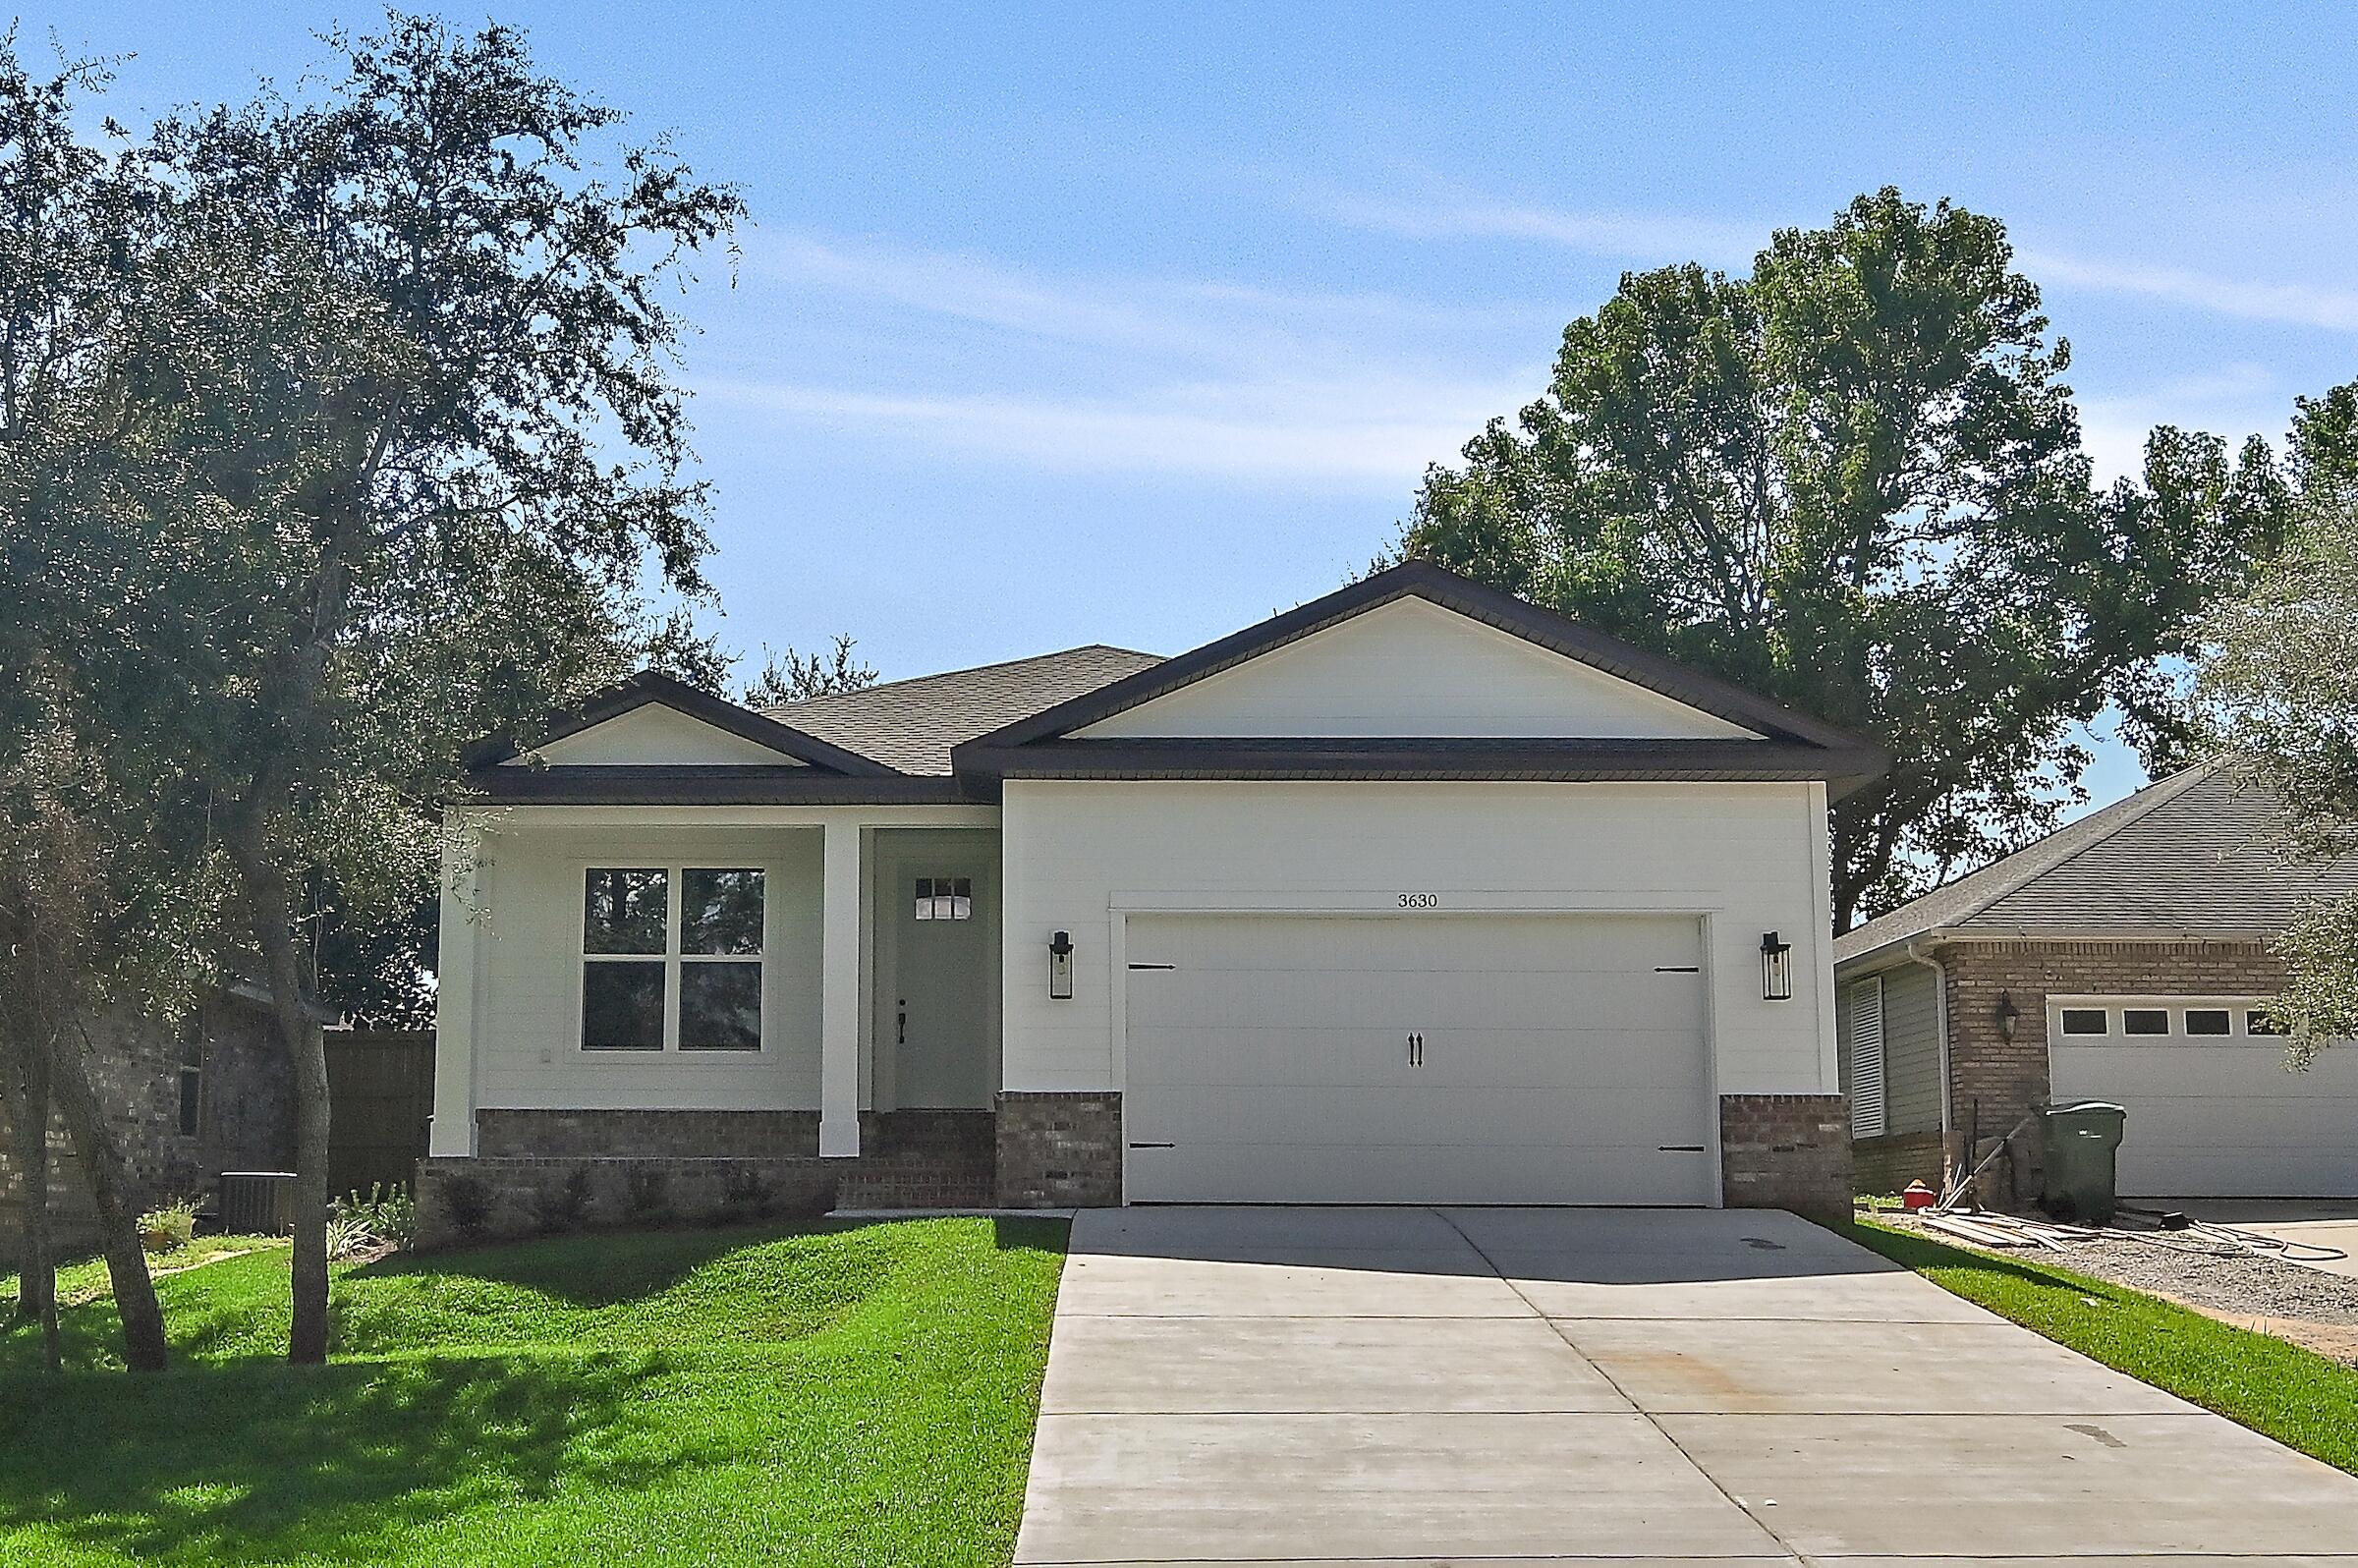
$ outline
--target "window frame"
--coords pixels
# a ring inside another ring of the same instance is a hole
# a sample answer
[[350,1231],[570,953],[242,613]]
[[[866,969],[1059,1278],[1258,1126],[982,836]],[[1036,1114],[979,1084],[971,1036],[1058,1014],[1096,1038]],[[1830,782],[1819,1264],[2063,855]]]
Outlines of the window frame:
[[199,1022],[191,1021],[179,1049],[175,1080],[176,1097],[174,1122],[180,1137],[200,1137],[203,1123],[203,1097],[207,1051],[205,1038]]
[[[575,864],[575,978],[572,1013],[573,1047],[578,1056],[631,1060],[677,1057],[738,1059],[761,1057],[771,1050],[770,959],[777,929],[771,893],[778,880],[776,868],[762,861],[616,856],[598,860],[581,860]],[[663,951],[657,953],[601,953],[589,950],[588,877],[599,871],[661,871],[666,882]],[[588,969],[593,964],[634,963],[659,966],[663,980],[660,1043],[650,1046],[591,1045],[586,1041]],[[700,871],[744,871],[760,878],[761,913],[758,951],[749,954],[685,953],[684,905],[688,874]],[[756,1001],[758,1020],[754,1045],[683,1044],[681,1034],[684,970],[691,964],[738,964],[757,970]]]
[[[2252,1028],[2253,1014],[2267,1011],[2273,996],[2235,991],[2123,992],[2103,993],[2049,993],[2046,999],[2049,1012],[2050,1045],[2063,1046],[2104,1041],[2127,1048],[2166,1045],[2213,1047],[2243,1041],[2276,1040],[2282,1037]],[[2066,1034],[2061,1025],[2066,1012],[2095,1011],[2105,1013],[2108,1028],[2105,1036]],[[2129,1034],[2126,1028],[2126,1014],[2151,1011],[2164,1013],[2168,1026],[2162,1034]],[[2226,1013],[2229,1027],[2224,1034],[2196,1034],[2187,1027],[2188,1014]]]

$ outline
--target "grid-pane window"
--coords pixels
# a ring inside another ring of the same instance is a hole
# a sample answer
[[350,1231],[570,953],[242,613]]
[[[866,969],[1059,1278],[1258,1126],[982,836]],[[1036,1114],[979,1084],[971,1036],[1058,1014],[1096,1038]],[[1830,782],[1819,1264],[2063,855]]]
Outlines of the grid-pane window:
[[971,919],[973,911],[972,880],[968,877],[920,877],[915,879],[914,918],[919,921],[962,921]]
[[761,869],[749,868],[590,868],[585,874],[581,1045],[587,1050],[755,1050],[760,1048],[765,878]]

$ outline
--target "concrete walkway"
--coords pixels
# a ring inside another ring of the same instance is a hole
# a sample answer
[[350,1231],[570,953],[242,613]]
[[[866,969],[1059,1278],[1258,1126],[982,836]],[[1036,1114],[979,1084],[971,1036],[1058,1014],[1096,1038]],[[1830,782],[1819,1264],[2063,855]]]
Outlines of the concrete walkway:
[[2023,1566],[2094,1556],[2298,1560],[2358,1568],[2358,1481],[2063,1350],[1799,1219],[1773,1212],[1492,1209],[1149,1208],[1082,1211],[1071,1235],[1017,1560],[1021,1564],[1469,1564],[1516,1568],[1582,1557],[1742,1564],[1840,1558],[1858,1568],[1945,1555]]
[[2200,1218],[2248,1230],[2291,1244],[2285,1260],[2358,1280],[2358,1203],[2329,1200],[2213,1200],[2166,1201],[2151,1206],[2181,1209]]

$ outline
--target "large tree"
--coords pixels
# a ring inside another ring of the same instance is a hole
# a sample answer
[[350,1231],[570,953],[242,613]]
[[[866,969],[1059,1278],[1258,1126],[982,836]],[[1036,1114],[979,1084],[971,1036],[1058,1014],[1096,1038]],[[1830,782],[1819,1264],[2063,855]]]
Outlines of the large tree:
[[1431,470],[1401,546],[1872,736],[1897,758],[1889,775],[1835,808],[1834,918],[1841,928],[2049,827],[2089,758],[2073,736],[2111,700],[2154,763],[2173,756],[2188,733],[2164,661],[2188,650],[2194,614],[2243,576],[2281,526],[2281,488],[2264,442],[2233,456],[2216,438],[2156,431],[2143,479],[2096,494],[2064,373],[2069,361],[1996,221],[1944,202],[1929,209],[1888,189],[1857,199],[1825,229],[1778,231],[1743,278],[1686,264],[1625,276],[1610,302],[1566,329],[1547,395],[1468,444],[1463,468]]
[[430,891],[466,740],[529,723],[549,705],[623,673],[644,643],[637,593],[648,582],[695,598],[705,541],[674,355],[683,330],[673,290],[695,252],[723,242],[742,211],[733,192],[700,181],[662,143],[615,147],[617,113],[537,73],[516,31],[494,26],[470,34],[397,15],[380,37],[332,37],[341,72],[308,102],[277,99],[166,119],[134,154],[153,210],[121,273],[128,308],[92,389],[110,438],[83,473],[71,525],[97,567],[61,620],[111,765],[126,775],[173,780],[156,813],[224,868],[243,959],[269,987],[298,1098],[293,1360],[326,1354],[327,1091],[322,1044],[309,1009],[310,922],[330,903],[347,922],[396,918]]
[[[2281,556],[2244,595],[2217,609],[2207,625],[2209,645],[2197,686],[2221,755],[2239,774],[2277,793],[2286,808],[2286,853],[2313,864],[2358,857],[2358,382],[2301,404],[2291,439],[2291,470],[2298,488],[2295,534]],[[2276,943],[2291,976],[2275,1006],[2290,1032],[2292,1053],[2303,1059],[2326,1043],[2358,1037],[2358,894],[2309,904]]]

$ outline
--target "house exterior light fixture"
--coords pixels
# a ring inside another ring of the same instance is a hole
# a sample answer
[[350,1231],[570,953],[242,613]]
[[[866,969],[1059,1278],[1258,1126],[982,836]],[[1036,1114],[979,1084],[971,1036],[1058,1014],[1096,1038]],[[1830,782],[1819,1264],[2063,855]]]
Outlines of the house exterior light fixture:
[[1048,948],[1049,958],[1049,994],[1052,999],[1071,999],[1073,995],[1072,957],[1074,946],[1068,931],[1058,930],[1054,934]]
[[1763,994],[1765,1000],[1789,1000],[1793,997],[1791,968],[1792,945],[1781,940],[1778,931],[1769,931],[1763,934],[1760,948],[1762,967]]
[[2020,1010],[2008,991],[2001,991],[1995,1010],[1995,1019],[2000,1036],[2004,1041],[2011,1042],[2015,1036]]

